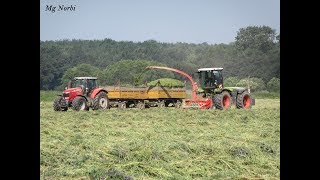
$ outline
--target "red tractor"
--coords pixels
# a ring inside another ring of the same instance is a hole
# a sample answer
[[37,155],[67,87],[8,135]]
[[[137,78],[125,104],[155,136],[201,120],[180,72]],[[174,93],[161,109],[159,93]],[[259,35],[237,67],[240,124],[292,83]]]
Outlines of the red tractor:
[[90,106],[94,110],[100,109],[104,109],[109,108],[109,100],[107,94],[107,89],[98,87],[97,78],[95,77],[76,77],[68,83],[68,87],[63,91],[63,94],[58,96],[53,103],[53,107],[55,111],[67,111],[70,106],[76,111],[83,110],[89,110]]

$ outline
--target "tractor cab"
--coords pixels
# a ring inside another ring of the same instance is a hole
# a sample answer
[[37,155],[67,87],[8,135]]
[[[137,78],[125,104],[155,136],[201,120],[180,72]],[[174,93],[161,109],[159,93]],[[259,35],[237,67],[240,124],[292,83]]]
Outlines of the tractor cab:
[[223,68],[199,68],[198,71],[200,87],[205,90],[213,90],[217,88],[223,89],[223,77],[222,72]]
[[76,77],[69,83],[68,88],[74,88],[81,87],[83,94],[87,94],[88,95],[93,89],[98,88],[97,78],[95,77]]

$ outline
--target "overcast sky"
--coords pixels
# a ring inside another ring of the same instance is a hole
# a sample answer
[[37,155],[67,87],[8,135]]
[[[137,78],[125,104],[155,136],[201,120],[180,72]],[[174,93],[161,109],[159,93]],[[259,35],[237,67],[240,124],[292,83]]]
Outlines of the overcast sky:
[[[234,41],[239,28],[250,26],[259,26],[266,25],[276,30],[277,34],[280,32],[280,0],[40,0],[40,40],[85,39],[102,39],[109,38],[118,41],[128,41],[141,42],[152,39],[161,42],[168,42],[173,43],[177,42],[196,43],[201,43],[206,42],[210,44],[229,43]],[[58,11],[59,5],[66,7],[72,6],[72,10],[64,11]],[[56,6],[55,12],[49,11],[47,8]]]

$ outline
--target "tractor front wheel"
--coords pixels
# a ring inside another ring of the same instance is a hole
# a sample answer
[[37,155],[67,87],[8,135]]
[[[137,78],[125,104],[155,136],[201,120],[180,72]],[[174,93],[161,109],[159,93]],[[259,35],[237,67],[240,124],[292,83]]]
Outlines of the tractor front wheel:
[[63,97],[60,96],[56,97],[56,99],[54,101],[53,105],[54,111],[61,111],[61,109],[60,102],[62,98]]
[[54,111],[67,111],[68,109],[68,107],[61,107],[61,100],[64,99],[60,96],[58,96],[54,101],[53,105]]
[[214,104],[217,110],[218,109],[222,110],[225,109],[230,108],[232,103],[232,100],[230,95],[229,92],[225,91],[224,91],[220,94],[218,94],[214,95]]
[[92,109],[95,110],[101,109],[103,110],[109,108],[109,100],[106,93],[104,92],[99,92],[95,97],[93,101],[93,104]]
[[241,108],[247,109],[251,108],[252,104],[251,103],[251,98],[250,94],[246,91],[244,91],[244,92],[237,95],[236,107],[240,109]]
[[85,98],[80,96],[77,96],[72,102],[72,106],[74,110],[78,111],[83,110],[88,110],[87,102]]

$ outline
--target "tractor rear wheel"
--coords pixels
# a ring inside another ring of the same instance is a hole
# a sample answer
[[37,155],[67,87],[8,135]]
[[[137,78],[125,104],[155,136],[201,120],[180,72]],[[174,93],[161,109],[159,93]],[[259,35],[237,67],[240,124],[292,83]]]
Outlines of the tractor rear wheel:
[[93,104],[92,109],[95,110],[101,109],[103,110],[109,108],[109,100],[106,93],[104,92],[99,92],[95,97],[93,101]]
[[68,107],[61,107],[61,103],[60,105],[62,99],[64,99],[60,96],[58,96],[54,101],[53,105],[54,111],[67,111],[68,109]]
[[85,98],[80,96],[77,96],[72,102],[72,106],[74,110],[78,111],[83,110],[88,110],[87,102]]
[[251,103],[251,98],[250,94],[246,91],[243,92],[237,95],[236,107],[240,109],[241,108],[247,109],[251,108],[252,104]]
[[214,104],[217,110],[218,109],[222,110],[225,109],[230,108],[232,103],[232,100],[230,95],[229,92],[225,91],[224,91],[220,94],[218,94],[214,95]]

